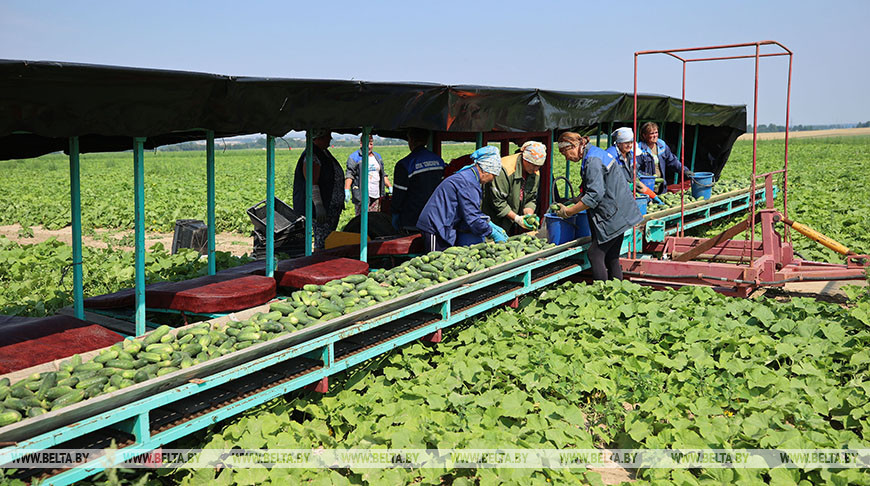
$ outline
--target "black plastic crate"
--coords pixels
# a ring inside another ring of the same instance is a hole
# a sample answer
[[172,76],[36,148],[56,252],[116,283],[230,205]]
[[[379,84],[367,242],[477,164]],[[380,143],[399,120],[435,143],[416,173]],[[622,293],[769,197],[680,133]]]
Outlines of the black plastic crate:
[[[305,217],[297,213],[288,205],[276,197],[274,198],[275,204],[275,212],[274,233],[279,234],[298,229],[304,230],[304,225]],[[254,232],[264,240],[266,236],[266,220],[267,214],[266,200],[264,200],[249,208],[247,212],[254,226]]]
[[202,254],[206,254],[208,250],[208,227],[203,221],[192,219],[181,219],[176,221],[171,250],[171,254],[176,254],[180,248],[190,248],[195,250]]

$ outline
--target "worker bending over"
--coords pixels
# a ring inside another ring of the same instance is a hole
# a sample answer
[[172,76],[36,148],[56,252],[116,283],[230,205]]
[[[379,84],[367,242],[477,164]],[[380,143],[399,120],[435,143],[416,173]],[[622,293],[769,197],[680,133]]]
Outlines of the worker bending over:
[[[474,163],[445,179],[436,189],[425,205],[415,226],[423,232],[426,252],[441,250],[464,242],[471,242],[474,237],[479,241],[491,235],[496,242],[507,241],[507,235],[503,229],[493,223],[481,210],[483,185],[491,181],[502,169],[500,156],[496,147],[486,146],[475,151],[471,156]],[[473,238],[463,238],[463,234],[469,235]]]
[[523,144],[519,153],[501,157],[501,169],[492,182],[484,187],[483,211],[496,224],[507,232],[520,233],[536,229],[538,225],[534,216],[537,206],[537,198],[540,181],[539,172],[546,159],[546,148],[542,143],[530,141]]
[[428,140],[428,131],[416,128],[408,129],[407,136],[408,145],[411,153],[399,161],[395,167],[393,182],[393,194],[391,204],[392,219],[393,225],[397,230],[408,229],[413,230],[423,208],[437,186],[441,183],[445,166],[443,159],[425,147]]

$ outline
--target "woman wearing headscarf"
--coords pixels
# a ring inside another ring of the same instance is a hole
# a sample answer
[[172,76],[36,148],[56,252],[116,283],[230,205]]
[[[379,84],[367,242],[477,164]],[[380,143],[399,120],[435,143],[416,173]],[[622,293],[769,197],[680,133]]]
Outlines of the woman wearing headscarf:
[[664,179],[665,183],[659,192],[665,192],[669,181],[673,183],[682,170],[686,181],[694,176],[693,172],[685,168],[663,140],[659,139],[659,126],[654,122],[646,122],[640,127],[641,140],[638,144],[637,160],[638,172]]
[[[329,130],[314,130],[312,135],[313,139],[313,166],[312,183],[313,215],[314,249],[323,249],[328,235],[337,229],[341,213],[345,203],[344,193],[341,189],[344,184],[344,172],[339,163],[328,150],[331,139],[331,134]],[[296,165],[293,182],[293,202],[294,210],[301,214],[305,214],[305,189],[307,173],[305,161],[307,153],[303,151]]]
[[496,242],[507,241],[507,236],[504,230],[492,222],[481,210],[481,205],[483,192],[482,185],[492,181],[502,168],[500,155],[496,147],[486,146],[475,151],[471,156],[473,163],[445,179],[440,183],[426,203],[415,226],[422,231],[427,252],[441,250],[457,244],[458,235],[462,233],[471,234],[481,239],[491,236]]
[[586,252],[592,268],[593,279],[597,280],[622,279],[622,270],[619,260],[624,233],[634,225],[640,223],[643,219],[626,180],[625,169],[612,154],[590,144],[587,139],[574,132],[565,132],[559,136],[559,150],[568,161],[575,162],[581,161],[582,195],[581,200],[569,207],[559,204],[558,216],[565,218],[575,215],[586,209],[591,231],[591,245]]
[[[605,151],[609,153],[615,157],[626,170],[626,176],[630,184],[634,170],[633,163],[634,153],[637,153],[637,145],[634,140],[633,130],[628,127],[622,127],[614,131],[611,137],[614,144]],[[649,188],[638,180],[637,182],[638,192],[647,195],[651,201],[660,204],[664,204],[659,197]],[[638,172],[640,173],[640,164],[638,161]]]

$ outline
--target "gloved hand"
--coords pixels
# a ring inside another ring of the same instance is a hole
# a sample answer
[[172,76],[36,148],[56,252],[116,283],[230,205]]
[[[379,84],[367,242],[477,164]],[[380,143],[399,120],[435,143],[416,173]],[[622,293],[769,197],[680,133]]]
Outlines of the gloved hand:
[[526,219],[522,216],[518,214],[513,218],[514,223],[518,225],[521,229],[530,230],[534,229],[531,225],[527,224]]
[[386,189],[386,194],[388,195],[392,195],[393,191],[393,187],[391,186],[387,186]]
[[573,216],[568,213],[568,207],[560,203],[558,205],[559,209],[556,211],[556,215],[564,219]]
[[350,189],[346,189],[344,190],[345,196],[345,204],[346,204],[351,201],[352,197],[352,194]]
[[648,187],[644,187],[644,188],[641,192],[646,195],[652,200],[654,200],[658,198],[656,194],[649,188]]
[[391,219],[392,223],[392,225],[397,231],[401,229],[399,225],[400,225],[400,218],[399,214],[393,214]]
[[316,223],[321,224],[325,223],[327,220],[327,214],[323,204],[319,186],[314,186],[313,189],[312,196],[314,208],[314,218]]
[[685,170],[685,179],[692,179],[694,176],[695,175],[693,171],[689,170]]
[[489,224],[492,231],[491,236],[496,243],[506,242],[508,238],[506,232],[499,226],[490,221]]
[[664,202],[657,196],[653,198],[652,201],[660,205],[664,205]]

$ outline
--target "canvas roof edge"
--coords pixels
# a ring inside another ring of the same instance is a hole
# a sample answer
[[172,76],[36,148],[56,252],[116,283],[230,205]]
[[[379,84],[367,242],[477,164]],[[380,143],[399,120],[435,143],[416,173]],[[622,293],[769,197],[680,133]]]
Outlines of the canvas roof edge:
[[[398,134],[410,126],[441,131],[500,131],[533,132],[568,129],[593,123],[627,120],[632,101],[630,94],[607,91],[580,92],[469,85],[446,85],[431,83],[268,78],[48,61],[0,60],[0,89],[7,101],[0,108],[0,160],[28,158],[65,149],[71,136],[80,136],[82,152],[128,150],[134,137],[146,137],[146,148],[186,141],[205,140],[205,129],[213,130],[216,137],[261,133],[280,137],[293,130],[328,127],[344,133],[353,133],[363,126],[373,126],[376,133]],[[686,119],[708,126],[717,126],[744,133],[746,107],[697,102],[688,102]],[[639,98],[642,110],[651,111],[651,119],[672,122],[675,98],[646,93]]]

